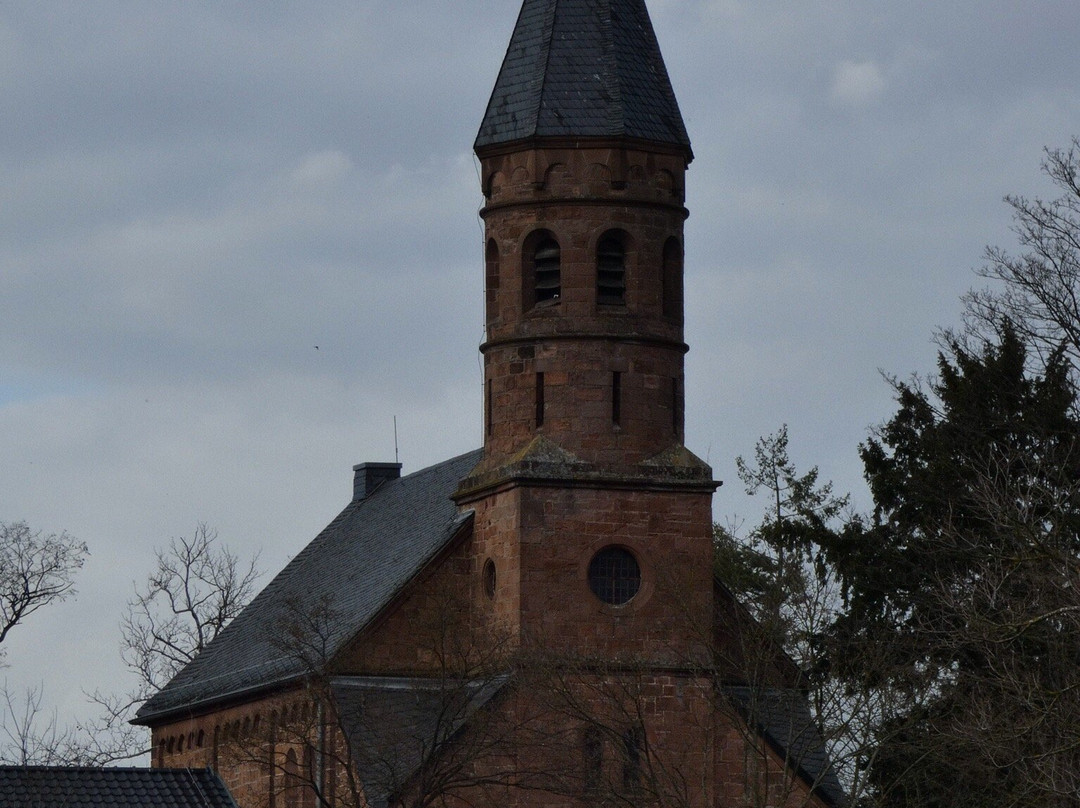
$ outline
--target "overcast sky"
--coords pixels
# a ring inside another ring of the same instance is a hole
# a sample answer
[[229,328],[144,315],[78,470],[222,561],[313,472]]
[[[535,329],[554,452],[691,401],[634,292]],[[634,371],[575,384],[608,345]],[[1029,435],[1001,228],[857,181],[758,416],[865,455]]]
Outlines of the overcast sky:
[[[6,641],[11,684],[42,682],[62,718],[80,714],[83,689],[126,687],[117,652],[122,606],[152,567],[153,549],[207,521],[243,556],[261,551],[261,568],[276,573],[351,497],[351,465],[394,459],[394,417],[406,474],[473,448],[481,443],[482,200],[471,146],[518,11],[518,0],[186,3],[7,1],[0,6],[0,518],[76,535],[91,546],[76,600],[39,613]],[[650,11],[696,154],[687,178],[687,443],[726,482],[715,498],[716,517],[754,516],[758,503],[741,494],[733,458],[752,453],[756,438],[789,423],[793,458],[865,501],[856,445],[894,409],[880,370],[902,376],[934,368],[934,328],[955,324],[986,244],[1015,248],[1004,194],[1052,195],[1039,169],[1043,146],[1064,146],[1080,129],[1080,5],[1076,1],[650,0]]]

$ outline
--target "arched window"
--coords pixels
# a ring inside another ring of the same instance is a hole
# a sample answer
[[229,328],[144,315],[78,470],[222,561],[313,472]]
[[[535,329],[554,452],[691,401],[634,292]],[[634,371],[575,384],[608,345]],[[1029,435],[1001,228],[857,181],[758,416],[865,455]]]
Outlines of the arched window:
[[669,237],[664,246],[662,264],[662,310],[665,317],[676,322],[682,323],[683,317],[683,258],[681,245],[677,239]]
[[490,599],[494,599],[496,593],[497,577],[496,568],[493,559],[489,558],[485,561],[482,574],[483,589],[486,596]]
[[557,300],[561,293],[561,274],[560,267],[561,255],[558,243],[553,238],[546,238],[539,243],[534,253],[533,259],[534,269],[535,295],[536,304],[551,300]]
[[525,245],[523,275],[523,309],[527,311],[537,306],[555,303],[559,300],[561,293],[561,251],[558,243],[551,234],[545,231],[539,231],[530,236]]
[[626,277],[626,252],[623,238],[618,233],[608,233],[601,238],[597,246],[597,304],[625,305]]

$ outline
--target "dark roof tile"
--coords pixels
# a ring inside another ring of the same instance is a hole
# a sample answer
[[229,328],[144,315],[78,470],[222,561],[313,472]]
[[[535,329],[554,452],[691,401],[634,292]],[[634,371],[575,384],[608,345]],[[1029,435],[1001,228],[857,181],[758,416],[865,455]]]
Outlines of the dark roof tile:
[[0,808],[149,808],[236,808],[236,804],[217,774],[208,769],[180,769],[60,767],[28,766],[0,766]]
[[625,137],[678,146],[690,153],[690,144],[644,0],[525,0],[474,146],[479,148],[539,137]]

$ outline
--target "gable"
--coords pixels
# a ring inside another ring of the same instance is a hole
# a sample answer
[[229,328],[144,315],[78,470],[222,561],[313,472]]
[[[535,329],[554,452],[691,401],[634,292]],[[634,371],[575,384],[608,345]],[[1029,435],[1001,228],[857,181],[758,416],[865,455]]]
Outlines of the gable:
[[334,656],[396,597],[402,588],[469,523],[470,513],[460,513],[450,497],[460,481],[480,458],[477,450],[384,484],[365,499],[352,501],[311,543],[301,551],[212,643],[139,710],[135,723],[151,724],[264,690],[302,677],[306,669],[304,660],[288,648],[287,626],[321,612],[321,645],[328,659]]
[[478,595],[476,583],[479,579],[472,541],[472,530],[467,526],[461,530],[409,581],[399,589],[393,598],[357,635],[343,645],[334,659],[329,672],[335,675],[429,675],[442,670],[445,664],[442,654],[451,653],[462,658],[489,658],[493,651],[489,632],[484,631],[486,624],[470,605]]

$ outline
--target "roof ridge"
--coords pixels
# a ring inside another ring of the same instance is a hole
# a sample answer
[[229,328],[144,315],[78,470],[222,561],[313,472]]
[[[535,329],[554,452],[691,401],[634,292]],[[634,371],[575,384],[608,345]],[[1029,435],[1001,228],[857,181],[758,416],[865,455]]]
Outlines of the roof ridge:
[[[550,45],[554,35],[554,26],[559,0],[549,0],[546,10],[541,43],[542,55],[542,60],[544,64],[544,70],[542,75],[546,76],[549,68],[552,50]],[[534,111],[532,114],[534,127],[538,125],[540,113],[545,105],[544,92],[546,85],[543,80],[534,79],[537,98]],[[523,3],[522,12],[524,12],[526,3]]]
[[[626,127],[626,114],[622,103],[623,99],[619,60],[615,44],[614,27],[612,7],[610,3],[601,9],[601,28],[604,35],[601,41],[602,53],[609,69],[602,76],[604,87],[611,95],[611,102],[608,106],[609,126],[620,133],[625,133]],[[614,117],[618,120],[609,120]]]

